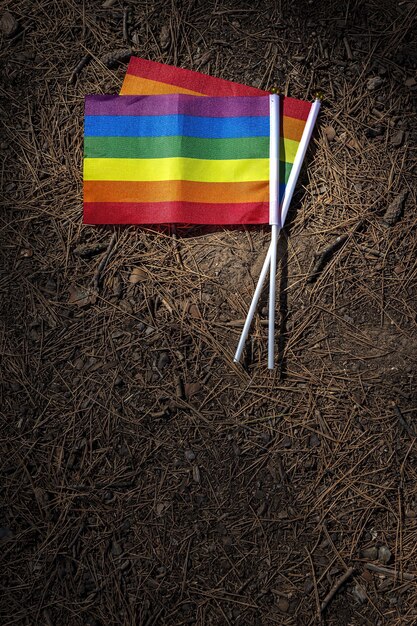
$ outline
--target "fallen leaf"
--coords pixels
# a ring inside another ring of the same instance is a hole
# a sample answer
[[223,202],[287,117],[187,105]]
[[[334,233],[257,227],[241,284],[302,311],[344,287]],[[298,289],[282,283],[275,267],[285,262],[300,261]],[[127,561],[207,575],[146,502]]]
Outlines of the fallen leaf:
[[69,298],[68,303],[75,304],[80,307],[84,307],[95,303],[96,299],[96,295],[91,291],[87,289],[82,288],[72,284],[69,288]]
[[148,275],[146,271],[138,267],[135,267],[132,271],[129,277],[129,282],[132,284],[137,284],[137,283],[145,281],[147,279]]
[[184,390],[186,398],[188,399],[195,395],[201,388],[201,384],[198,382],[194,382],[190,383],[185,383],[184,386]]
[[352,137],[347,143],[347,147],[348,146],[359,151],[361,148],[360,144],[359,143],[356,138]]
[[197,305],[195,304],[191,304],[188,309],[188,311],[192,318],[196,319],[200,319],[201,317],[199,309]]

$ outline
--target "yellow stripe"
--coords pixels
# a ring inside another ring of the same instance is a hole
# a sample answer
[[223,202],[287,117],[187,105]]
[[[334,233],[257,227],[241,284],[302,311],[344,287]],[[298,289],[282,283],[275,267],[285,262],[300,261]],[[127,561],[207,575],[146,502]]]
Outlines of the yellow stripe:
[[84,180],[140,181],[185,180],[199,182],[230,182],[269,181],[269,159],[207,160],[177,157],[176,158],[136,159],[84,158]]
[[299,141],[294,140],[285,138],[284,140],[281,136],[280,141],[280,151],[279,153],[280,157],[280,161],[288,163],[293,163],[299,146]]
[[144,78],[129,74],[126,74],[120,93],[120,95],[157,95],[178,93],[202,96],[206,95],[191,90],[162,82]]

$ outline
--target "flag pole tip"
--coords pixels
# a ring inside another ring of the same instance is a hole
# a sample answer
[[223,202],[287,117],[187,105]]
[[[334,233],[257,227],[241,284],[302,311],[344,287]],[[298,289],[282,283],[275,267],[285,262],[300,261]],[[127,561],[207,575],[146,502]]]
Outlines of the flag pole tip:
[[324,96],[323,92],[319,89],[318,89],[313,92],[314,99],[318,100],[323,101],[324,97]]
[[270,90],[270,93],[276,95],[281,95],[281,91],[279,87],[275,85],[273,85]]

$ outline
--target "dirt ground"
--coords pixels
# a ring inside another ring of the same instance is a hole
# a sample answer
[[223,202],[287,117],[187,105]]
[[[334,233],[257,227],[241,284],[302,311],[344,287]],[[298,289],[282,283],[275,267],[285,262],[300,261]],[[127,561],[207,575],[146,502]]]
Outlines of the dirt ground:
[[[416,145],[417,47],[415,2],[386,0],[264,2],[131,0],[6,0],[1,3],[1,152],[2,158],[1,273],[1,613],[0,624],[71,626],[139,625],[143,626],[400,625],[417,624],[416,324],[417,320]],[[279,246],[277,333],[278,366],[272,374],[266,368],[267,292],[254,323],[242,366],[233,364],[233,354],[269,241],[269,228],[98,228],[82,225],[83,97],[90,93],[118,93],[130,53],[268,89],[277,86],[290,96],[310,99],[316,87],[324,92],[323,110]]]

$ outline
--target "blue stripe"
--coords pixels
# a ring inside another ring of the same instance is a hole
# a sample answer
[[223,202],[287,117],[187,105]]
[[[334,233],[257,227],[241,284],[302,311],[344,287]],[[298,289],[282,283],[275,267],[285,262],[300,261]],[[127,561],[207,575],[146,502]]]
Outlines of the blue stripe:
[[269,137],[269,117],[259,116],[232,118],[221,118],[197,117],[185,115],[163,115],[159,116],[85,116],[85,136],[141,137],[174,136],[180,135],[201,138],[229,138],[252,137]]

